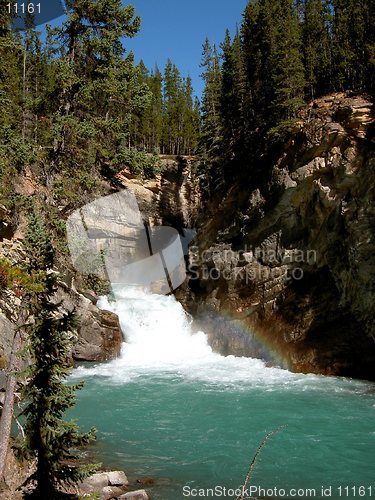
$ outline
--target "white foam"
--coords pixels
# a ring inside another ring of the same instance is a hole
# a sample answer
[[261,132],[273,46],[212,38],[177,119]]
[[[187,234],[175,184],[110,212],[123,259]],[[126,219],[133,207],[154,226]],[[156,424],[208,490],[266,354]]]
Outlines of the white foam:
[[[110,378],[114,383],[126,383],[139,377],[156,376],[181,377],[188,380],[199,380],[216,385],[230,385],[264,387],[268,390],[284,387],[291,388],[295,387],[299,390],[322,388],[322,385],[331,385],[326,377],[312,375],[294,374],[286,370],[267,367],[262,360],[229,356],[225,357],[213,352],[207,341],[207,336],[202,332],[192,334],[191,320],[174,296],[165,296],[145,293],[141,290],[127,287],[116,291],[117,300],[110,303],[105,296],[98,303],[98,307],[115,312],[119,317],[126,340],[122,347],[121,356],[113,361],[88,367],[80,367],[75,370],[74,376],[79,377],[98,376]],[[346,390],[350,387],[351,384],[343,384]],[[337,389],[337,379],[333,384]]]
[[191,320],[174,296],[165,296],[146,293],[139,289],[128,287],[116,292],[117,301],[110,302],[103,296],[98,303],[99,308],[115,312],[119,317],[126,341],[123,345],[120,358],[112,361],[87,368],[81,367],[75,371],[75,375],[80,376],[96,375],[109,377],[118,382],[131,380],[132,378],[157,372],[173,374],[195,379],[201,379],[212,382],[226,382],[231,383],[249,378],[258,379],[268,378],[282,370],[267,369],[262,361],[245,358],[225,357],[213,352],[207,341],[207,337],[203,332],[191,333]]

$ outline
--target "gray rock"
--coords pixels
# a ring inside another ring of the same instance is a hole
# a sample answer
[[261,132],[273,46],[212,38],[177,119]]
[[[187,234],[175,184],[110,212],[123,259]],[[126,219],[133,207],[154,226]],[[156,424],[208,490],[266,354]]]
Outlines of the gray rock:
[[108,473],[96,473],[89,477],[84,480],[79,486],[79,490],[83,493],[88,493],[102,491],[102,489],[109,486]]
[[80,361],[105,361],[116,358],[120,353],[121,347],[123,340],[123,336],[117,315],[109,311],[100,310],[87,298],[75,290],[68,287],[63,283],[60,283],[60,287],[56,296],[56,301],[62,301],[64,310],[75,310],[79,320],[78,341],[73,350],[72,355],[73,359]]
[[115,498],[117,498],[124,493],[124,489],[119,487],[113,486],[107,486],[102,489],[101,494],[101,500],[109,500]]
[[126,475],[123,471],[110,471],[112,472],[108,472],[108,478],[110,487],[111,486],[126,486],[130,483],[129,482]]
[[4,370],[7,365],[11,351],[13,340],[14,332],[14,328],[11,322],[0,312],[0,389],[5,388],[6,379]]
[[145,490],[136,490],[138,491],[129,492],[124,494],[119,497],[118,496],[119,500],[124,500],[128,499],[135,500],[149,500],[149,496],[147,494]]

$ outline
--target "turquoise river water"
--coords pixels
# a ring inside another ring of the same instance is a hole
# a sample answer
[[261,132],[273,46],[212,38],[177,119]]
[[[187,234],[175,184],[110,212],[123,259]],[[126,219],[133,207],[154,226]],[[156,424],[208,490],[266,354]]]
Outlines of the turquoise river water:
[[118,313],[127,338],[120,359],[93,366],[81,366],[74,371],[73,379],[85,379],[85,386],[78,394],[78,402],[73,414],[83,428],[94,426],[98,429],[98,441],[94,449],[98,459],[107,466],[126,471],[132,483],[138,478],[151,477],[156,480],[155,485],[146,488],[155,500],[178,500],[186,498],[236,498],[236,490],[243,482],[250,462],[258,446],[267,433],[281,426],[285,426],[268,440],[257,461],[250,480],[252,498],[375,498],[375,384],[348,379],[296,374],[276,368],[269,368],[260,360],[221,356],[212,352],[203,332],[191,334],[189,318],[174,298],[126,290],[112,304],[102,298],[100,306]]

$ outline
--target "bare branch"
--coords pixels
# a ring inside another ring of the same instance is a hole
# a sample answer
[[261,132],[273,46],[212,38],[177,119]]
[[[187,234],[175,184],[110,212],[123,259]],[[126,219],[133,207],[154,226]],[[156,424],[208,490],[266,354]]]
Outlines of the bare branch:
[[257,449],[249,466],[249,467],[244,483],[241,487],[241,493],[237,498],[236,500],[245,500],[244,495],[244,491],[245,491],[253,470],[255,466],[257,458],[263,448],[270,437],[281,431],[282,429],[286,427],[286,425],[283,425],[267,434]]

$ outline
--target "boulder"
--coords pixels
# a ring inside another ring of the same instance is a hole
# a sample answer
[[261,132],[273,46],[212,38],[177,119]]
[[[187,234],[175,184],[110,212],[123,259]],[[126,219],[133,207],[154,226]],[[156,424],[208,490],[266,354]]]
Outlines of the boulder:
[[117,315],[109,311],[103,311],[99,310],[90,303],[86,306],[77,309],[77,314],[80,320],[79,335],[79,339],[77,344],[73,350],[73,359],[83,361],[104,361],[112,359],[119,355],[123,339]]
[[104,473],[96,473],[91,476],[87,478],[79,485],[79,489],[82,494],[91,493],[101,491],[105,488],[109,486],[108,473],[102,472]]
[[75,310],[77,316],[79,321],[78,334],[78,342],[74,347],[72,353],[72,359],[79,361],[105,361],[116,358],[120,353],[123,337],[119,322],[117,315],[109,311],[99,310],[90,300],[74,289],[70,289],[67,285],[61,282],[60,287],[56,296],[56,300],[62,303],[63,308],[70,311]]
[[108,477],[109,485],[112,486],[126,486],[130,483],[129,482],[126,475],[123,471],[110,471],[112,472],[108,472]]
[[100,493],[101,497],[101,500],[109,500],[113,498],[117,498],[125,492],[127,491],[128,480],[124,472],[120,471],[116,471],[112,472],[102,472],[96,473],[87,478],[81,483],[78,485],[78,489],[81,495],[93,493]]
[[115,486],[107,486],[102,489],[101,494],[101,500],[110,500],[116,498],[117,498],[124,493],[124,488],[122,488]]
[[136,490],[138,491],[134,491],[126,493],[117,498],[119,498],[119,500],[124,500],[128,499],[135,500],[149,500],[149,496],[147,494],[145,490]]

